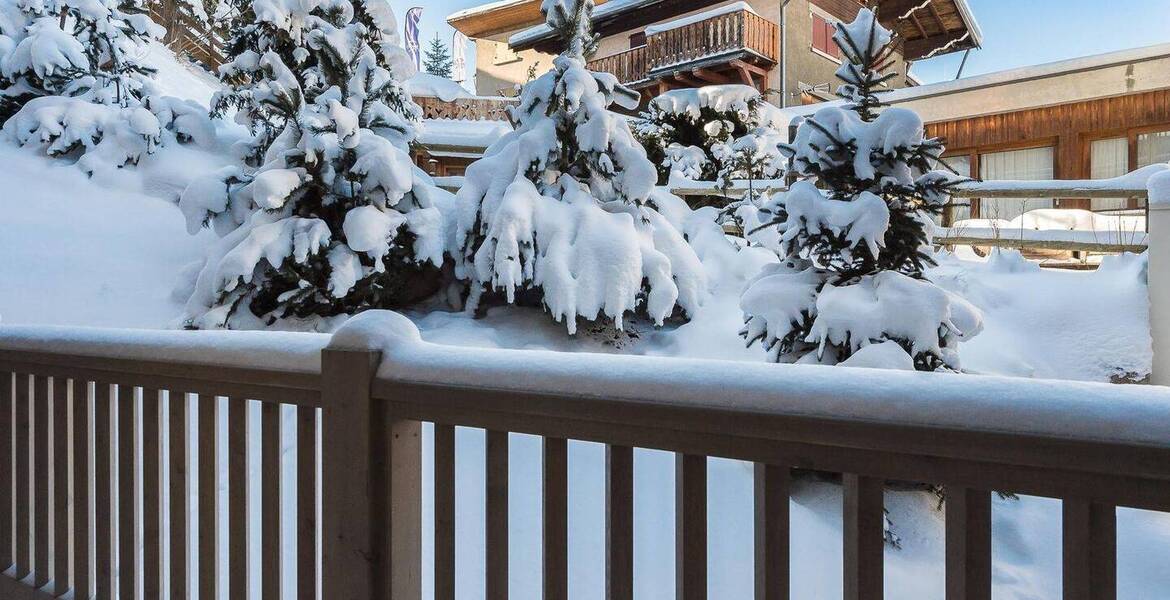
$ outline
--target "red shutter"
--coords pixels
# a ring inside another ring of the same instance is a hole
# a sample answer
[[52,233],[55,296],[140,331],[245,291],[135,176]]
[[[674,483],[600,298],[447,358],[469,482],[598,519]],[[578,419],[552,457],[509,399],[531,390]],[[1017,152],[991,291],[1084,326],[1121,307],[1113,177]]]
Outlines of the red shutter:
[[813,39],[812,44],[814,48],[823,52],[827,51],[828,45],[828,40],[826,36],[827,32],[827,21],[817,14],[813,14]]
[[836,58],[840,58],[841,54],[840,49],[838,45],[833,38],[836,31],[835,24],[826,22],[826,29],[828,53]]

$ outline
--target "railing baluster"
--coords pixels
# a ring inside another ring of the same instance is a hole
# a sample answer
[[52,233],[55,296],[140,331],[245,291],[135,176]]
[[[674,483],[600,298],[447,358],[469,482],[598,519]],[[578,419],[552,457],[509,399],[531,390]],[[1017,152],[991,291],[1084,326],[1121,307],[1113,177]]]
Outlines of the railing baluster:
[[160,448],[160,389],[142,388],[142,496],[143,567],[142,578],[145,598],[160,598],[161,547],[160,522],[162,487],[160,483]]
[[201,600],[219,597],[216,574],[218,559],[218,542],[219,535],[217,501],[218,497],[217,472],[217,438],[216,405],[220,399],[211,395],[201,395],[197,397],[198,409],[198,444],[197,448],[198,456],[198,521],[199,525],[198,538],[198,596]]
[[789,568],[789,494],[790,474],[789,467],[756,463],[754,469],[755,600],[788,600],[790,591]]
[[508,596],[508,474],[508,432],[489,430],[486,433],[486,526],[485,531],[486,543],[485,568],[486,600],[506,600]]
[[319,484],[317,480],[316,407],[297,407],[297,479],[296,486],[298,514],[297,519],[297,598],[316,599],[317,581],[317,490]]
[[91,531],[90,512],[90,451],[91,401],[90,384],[83,380],[71,380],[72,392],[72,444],[73,452],[72,473],[72,512],[73,524],[72,547],[74,571],[72,585],[75,599],[89,599],[91,590],[90,571],[90,535]]
[[567,583],[567,543],[568,539],[567,520],[567,500],[568,490],[567,467],[567,441],[563,438],[543,437],[543,596],[544,600],[566,600],[568,596]]
[[14,442],[13,436],[14,392],[15,381],[13,372],[3,371],[0,375],[0,571],[6,571],[13,563],[12,548],[13,537],[12,524],[13,496],[12,492],[14,456],[13,450]]
[[883,596],[884,509],[883,504],[883,482],[879,479],[851,474],[844,474],[843,526],[844,600],[880,600]]
[[15,384],[15,453],[16,457],[15,480],[15,564],[14,579],[23,580],[31,571],[31,547],[30,528],[31,524],[30,479],[30,464],[33,447],[31,437],[30,389],[31,375],[17,373]]
[[53,569],[52,574],[53,592],[56,596],[65,593],[69,586],[69,445],[68,422],[70,387],[70,380],[54,376],[52,383],[52,432],[53,454],[51,468],[53,472]]
[[170,596],[171,600],[182,600],[189,597],[188,578],[189,503],[188,456],[189,427],[187,420],[188,394],[172,390],[168,395],[169,463],[169,501],[170,553],[169,560]]
[[229,490],[228,509],[228,541],[229,545],[228,588],[229,598],[246,598],[248,561],[247,552],[248,525],[247,510],[248,487],[247,482],[247,427],[248,401],[244,399],[229,398],[227,405],[228,467]]
[[991,600],[991,493],[985,490],[955,487],[948,487],[945,508],[945,544],[946,600]]
[[676,537],[675,541],[676,555],[676,598],[683,600],[701,600],[707,597],[707,491],[706,487],[707,457],[700,455],[680,454],[675,456],[676,476],[675,486],[676,498],[675,503]]
[[434,508],[435,529],[434,533],[435,575],[435,600],[455,600],[455,426],[436,423],[434,427]]
[[135,442],[136,434],[134,425],[136,401],[134,388],[120,384],[117,389],[117,398],[114,402],[118,417],[117,431],[118,461],[117,489],[118,501],[118,561],[117,565],[119,597],[126,599],[136,598],[135,572],[136,568],[135,543]]
[[1063,507],[1063,600],[1116,600],[1116,507],[1086,501],[1064,499]]
[[52,478],[49,459],[50,445],[49,433],[50,429],[50,412],[49,381],[46,376],[34,377],[34,444],[33,491],[34,539],[33,543],[34,563],[33,586],[39,589],[49,581],[50,577],[49,529],[50,525],[49,517],[52,505],[49,495],[49,484]]
[[94,385],[94,478],[95,593],[97,598],[112,598],[114,594],[114,557],[115,547],[113,497],[112,492],[114,481],[113,415],[111,407],[117,399],[109,383],[97,381]]
[[266,600],[280,598],[280,426],[281,406],[273,402],[264,402],[261,406],[261,447],[262,451],[260,477],[262,484],[261,508],[262,514],[261,572],[262,582],[262,597]]
[[626,446],[606,445],[606,600],[632,600],[633,596],[633,448]]

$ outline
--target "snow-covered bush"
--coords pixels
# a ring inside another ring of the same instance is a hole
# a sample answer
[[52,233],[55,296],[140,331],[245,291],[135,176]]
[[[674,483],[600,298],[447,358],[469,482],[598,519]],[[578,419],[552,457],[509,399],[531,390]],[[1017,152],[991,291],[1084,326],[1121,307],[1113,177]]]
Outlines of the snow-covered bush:
[[672,176],[698,181],[719,181],[727,185],[732,179],[748,179],[773,178],[781,175],[785,162],[777,147],[784,139],[772,125],[776,110],[754,88],[744,85],[714,85],[699,88],[672,90],[654,98],[635,124],[636,136],[646,149],[648,157],[657,165],[659,184],[666,185]]
[[660,324],[673,314],[693,315],[706,291],[705,275],[697,257],[678,230],[654,208],[650,197],[656,178],[654,167],[624,121],[607,110],[614,101],[635,108],[639,97],[609,74],[587,71],[584,62],[596,41],[589,29],[593,0],[543,0],[542,9],[548,23],[566,41],[566,50],[554,60],[553,69],[524,86],[519,105],[509,110],[516,129],[492,145],[483,158],[468,168],[464,187],[459,191],[457,241],[463,252],[456,273],[471,281],[469,308],[474,310],[494,301],[539,303],[574,334],[578,317],[590,320],[606,317],[620,329],[626,312],[639,311]]
[[[844,83],[838,90],[846,105],[825,107],[800,125],[793,144],[781,147],[790,160],[791,173],[800,179],[787,192],[779,193],[763,206],[761,216],[774,231],[785,262],[767,267],[745,291],[740,301],[747,323],[742,333],[750,343],[761,341],[772,361],[832,364],[842,363],[868,345],[895,341],[919,370],[960,369],[957,344],[982,330],[981,314],[970,303],[926,280],[923,270],[932,263],[926,229],[930,215],[941,211],[957,178],[929,169],[944,149],[937,139],[924,139],[923,121],[910,109],[890,108],[879,112],[878,86],[894,75],[882,75],[890,56],[891,33],[879,24],[871,11],[863,8],[853,23],[838,25],[834,38],[848,60],[836,73]],[[891,360],[888,344],[882,351],[882,362],[892,365],[906,362]]]
[[45,96],[80,97],[94,103],[127,106],[144,97],[151,70],[140,62],[144,47],[151,39],[161,37],[164,30],[149,18],[144,0],[3,0],[0,4],[0,118],[6,119],[34,98]]
[[416,107],[404,94],[392,68],[401,63],[392,30],[394,19],[385,3],[352,3],[348,0],[313,2],[254,0],[250,12],[256,20],[237,29],[233,61],[223,67],[224,78],[238,85],[218,100],[218,107],[235,106],[256,137],[241,158],[242,163],[193,182],[181,195],[180,204],[191,232],[210,225],[222,236],[203,267],[185,312],[185,325],[198,328],[267,326],[282,318],[307,319],[310,328],[321,318],[373,308],[399,307],[433,294],[449,243],[444,208],[451,199],[411,162],[406,144],[413,138]]

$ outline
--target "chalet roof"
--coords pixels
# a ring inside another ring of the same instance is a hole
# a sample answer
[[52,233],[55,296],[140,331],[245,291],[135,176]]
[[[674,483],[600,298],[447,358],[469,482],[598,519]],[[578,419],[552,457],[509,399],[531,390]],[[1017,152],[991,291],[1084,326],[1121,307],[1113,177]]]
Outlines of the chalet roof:
[[[904,43],[903,52],[909,60],[918,60],[981,46],[982,34],[966,0],[881,0],[878,4],[879,21],[896,31]],[[449,23],[470,37],[498,34],[528,25],[532,26],[511,36],[508,43],[516,50],[535,48],[549,53],[557,50],[551,29],[545,25],[539,11],[540,0],[501,0],[456,13],[447,18]],[[594,29],[603,36],[646,25],[700,8],[709,3],[702,0],[610,0],[599,4],[594,12]]]

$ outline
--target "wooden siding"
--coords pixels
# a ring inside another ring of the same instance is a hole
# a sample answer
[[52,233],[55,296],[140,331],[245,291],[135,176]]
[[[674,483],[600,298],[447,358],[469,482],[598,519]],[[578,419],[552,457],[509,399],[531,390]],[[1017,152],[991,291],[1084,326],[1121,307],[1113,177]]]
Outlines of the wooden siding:
[[[1090,145],[1093,140],[1114,137],[1128,137],[1130,142],[1130,170],[1136,168],[1136,138],[1138,134],[1151,131],[1170,130],[1170,89],[1143,93],[927,124],[928,136],[945,138],[948,156],[967,155],[971,157],[972,174],[979,175],[978,155],[998,151],[1048,146],[1054,147],[1054,178],[1059,179],[1087,179],[1090,175]],[[1090,208],[1087,199],[1062,200],[1058,206],[1066,208]]]

